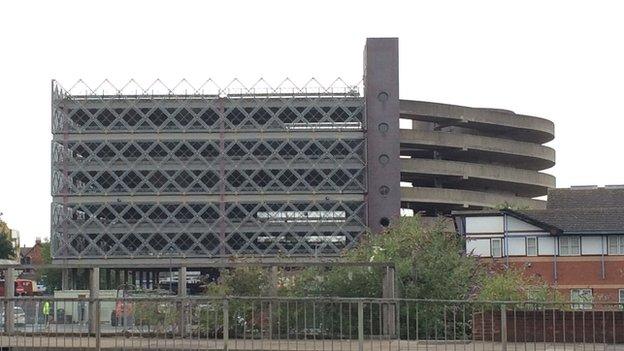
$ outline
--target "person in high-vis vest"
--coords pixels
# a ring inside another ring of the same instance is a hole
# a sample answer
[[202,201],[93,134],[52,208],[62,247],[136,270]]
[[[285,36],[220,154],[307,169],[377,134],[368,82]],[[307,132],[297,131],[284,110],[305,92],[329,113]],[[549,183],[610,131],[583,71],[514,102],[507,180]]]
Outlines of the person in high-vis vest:
[[45,321],[45,325],[48,325],[49,321],[50,314],[51,310],[50,302],[48,301],[44,301],[42,310],[44,317]]

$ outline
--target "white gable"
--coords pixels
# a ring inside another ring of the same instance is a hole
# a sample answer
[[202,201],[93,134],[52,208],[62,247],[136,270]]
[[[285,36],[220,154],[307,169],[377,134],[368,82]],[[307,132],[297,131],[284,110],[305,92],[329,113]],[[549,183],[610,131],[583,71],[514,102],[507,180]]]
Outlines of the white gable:
[[511,216],[507,216],[507,225],[508,231],[543,231],[543,229],[533,225],[525,222],[519,219],[515,218]]
[[477,217],[466,217],[466,234],[487,233],[503,233],[503,216],[479,216]]

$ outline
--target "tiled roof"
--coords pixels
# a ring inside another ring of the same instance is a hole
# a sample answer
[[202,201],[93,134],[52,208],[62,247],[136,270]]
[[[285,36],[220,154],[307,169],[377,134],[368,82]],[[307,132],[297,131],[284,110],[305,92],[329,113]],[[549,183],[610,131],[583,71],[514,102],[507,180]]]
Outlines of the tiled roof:
[[21,256],[25,256],[35,247],[25,247],[25,246],[20,248],[20,254]]
[[605,208],[578,208],[558,209],[505,211],[520,218],[549,230],[553,230],[562,234],[586,234],[619,233],[624,234],[624,207],[609,207]]
[[577,188],[558,188],[556,189],[549,189],[548,194],[547,209],[565,209],[588,208],[610,208],[615,207],[624,208],[624,188],[585,188],[581,189]]

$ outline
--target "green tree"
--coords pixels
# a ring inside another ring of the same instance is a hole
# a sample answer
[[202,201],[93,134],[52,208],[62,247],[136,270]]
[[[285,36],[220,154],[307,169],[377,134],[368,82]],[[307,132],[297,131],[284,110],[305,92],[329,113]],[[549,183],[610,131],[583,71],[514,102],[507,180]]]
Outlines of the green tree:
[[11,231],[6,222],[0,220],[0,259],[12,259],[16,258],[15,255],[15,249],[13,243],[11,239]]
[[[55,269],[47,268],[45,269],[41,269],[38,271],[39,275],[39,279],[41,283],[45,286],[48,293],[53,293],[54,290],[61,290],[61,280],[62,282],[61,274],[62,274],[60,269]],[[52,262],[51,249],[51,244],[49,240],[45,239],[41,244],[41,252],[44,265],[45,264],[49,264]]]
[[[345,254],[345,260],[351,262],[394,262],[399,295],[406,298],[433,299],[467,299],[475,292],[484,275],[485,269],[475,257],[467,256],[463,253],[464,242],[455,233],[446,231],[442,219],[428,226],[423,225],[420,217],[402,217],[398,224],[382,234],[367,234],[359,245]],[[315,295],[353,297],[382,297],[383,268],[339,267],[328,271],[321,269],[308,269],[298,277],[293,289],[295,295],[306,296]]]
[[527,275],[522,270],[515,268],[509,268],[507,269],[499,269],[492,272],[488,278],[484,280],[480,287],[477,297],[478,300],[487,301],[515,301],[552,302],[563,302],[564,298],[557,290],[551,287],[541,278]]

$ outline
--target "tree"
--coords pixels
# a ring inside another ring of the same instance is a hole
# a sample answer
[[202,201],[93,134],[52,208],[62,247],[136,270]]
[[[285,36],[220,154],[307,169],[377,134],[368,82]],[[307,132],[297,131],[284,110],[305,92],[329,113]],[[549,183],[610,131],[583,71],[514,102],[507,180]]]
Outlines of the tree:
[[5,221],[0,220],[0,259],[12,259],[16,258],[15,255],[15,249],[13,243],[11,239],[11,231]]
[[[441,219],[430,226],[423,226],[420,217],[402,217],[398,224],[382,234],[367,234],[358,246],[345,254],[344,259],[351,262],[394,262],[399,296],[406,298],[433,299],[467,299],[473,295],[482,279],[485,270],[476,257],[467,256],[463,253],[464,243],[455,233],[444,230],[444,224]],[[326,272],[320,269],[308,269],[299,277],[294,289],[295,295],[305,296],[314,295],[353,297],[382,297],[382,269],[341,267]]]
[[477,300],[488,301],[519,301],[548,302],[560,302],[564,301],[563,296],[555,289],[549,286],[542,278],[534,276],[530,276],[518,268],[509,267],[511,268],[500,268],[496,269],[490,273],[489,277],[483,281],[477,296]]
[[[44,269],[39,269],[39,279],[44,286],[45,286],[48,293],[53,293],[54,290],[61,290],[62,274],[60,269],[51,269],[48,268]],[[49,240],[45,239],[41,244],[41,252],[44,264],[49,264],[52,262],[51,251],[51,244]]]

